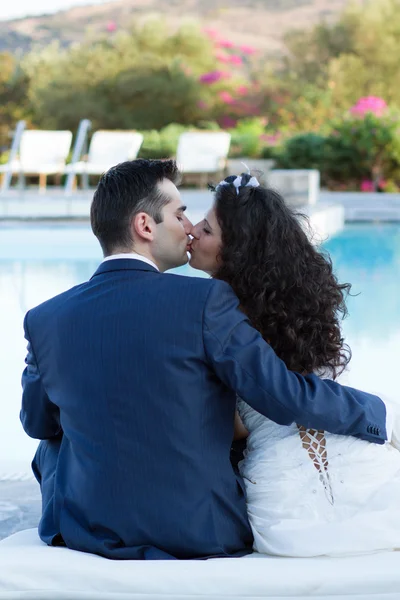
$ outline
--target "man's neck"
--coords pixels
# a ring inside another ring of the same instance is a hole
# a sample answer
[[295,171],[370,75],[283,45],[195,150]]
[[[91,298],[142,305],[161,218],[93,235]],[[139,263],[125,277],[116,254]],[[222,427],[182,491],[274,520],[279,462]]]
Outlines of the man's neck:
[[160,272],[160,269],[153,257],[148,256],[143,253],[137,251],[133,250],[129,252],[116,252],[112,254],[105,257],[103,261],[107,261],[117,259],[131,259],[140,260],[152,266]]

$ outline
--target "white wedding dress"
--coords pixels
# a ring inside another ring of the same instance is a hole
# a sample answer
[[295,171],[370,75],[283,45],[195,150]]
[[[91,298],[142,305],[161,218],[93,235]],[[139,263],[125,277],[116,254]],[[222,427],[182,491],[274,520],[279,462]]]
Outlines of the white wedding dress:
[[242,401],[238,400],[238,412],[249,433],[244,459],[238,465],[245,484],[248,513],[254,536],[254,551],[267,554],[296,557],[310,557],[322,555],[337,556],[400,548],[400,452],[390,444],[378,445],[350,437],[309,431],[294,424],[287,426],[278,425],[257,412]]

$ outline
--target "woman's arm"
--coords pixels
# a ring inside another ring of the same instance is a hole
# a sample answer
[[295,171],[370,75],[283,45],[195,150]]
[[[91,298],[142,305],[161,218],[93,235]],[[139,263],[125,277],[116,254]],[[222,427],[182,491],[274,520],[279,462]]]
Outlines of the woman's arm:
[[235,441],[247,438],[249,434],[248,430],[245,427],[237,411],[235,412],[234,431],[234,441]]

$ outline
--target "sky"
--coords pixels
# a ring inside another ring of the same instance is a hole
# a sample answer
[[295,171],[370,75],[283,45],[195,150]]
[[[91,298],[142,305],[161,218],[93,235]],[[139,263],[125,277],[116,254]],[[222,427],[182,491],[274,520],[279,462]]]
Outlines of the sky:
[[4,1],[0,2],[0,20],[4,20],[34,15],[39,14],[56,12],[60,10],[65,10],[74,6],[79,6],[93,4],[101,4],[105,3],[105,0],[35,0],[34,2],[31,0],[14,0],[11,2]]

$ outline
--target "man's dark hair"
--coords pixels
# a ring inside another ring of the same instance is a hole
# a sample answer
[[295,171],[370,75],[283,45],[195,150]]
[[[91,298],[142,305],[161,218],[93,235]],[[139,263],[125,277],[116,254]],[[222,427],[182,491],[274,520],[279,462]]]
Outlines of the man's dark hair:
[[148,213],[158,224],[162,222],[162,208],[171,201],[159,188],[158,184],[165,178],[177,185],[181,175],[175,161],[171,160],[166,161],[138,159],[121,163],[111,168],[101,177],[93,198],[90,215],[92,230],[99,241],[105,256],[109,255],[118,250],[122,251],[131,248],[133,243],[130,226],[133,217],[140,212]]

